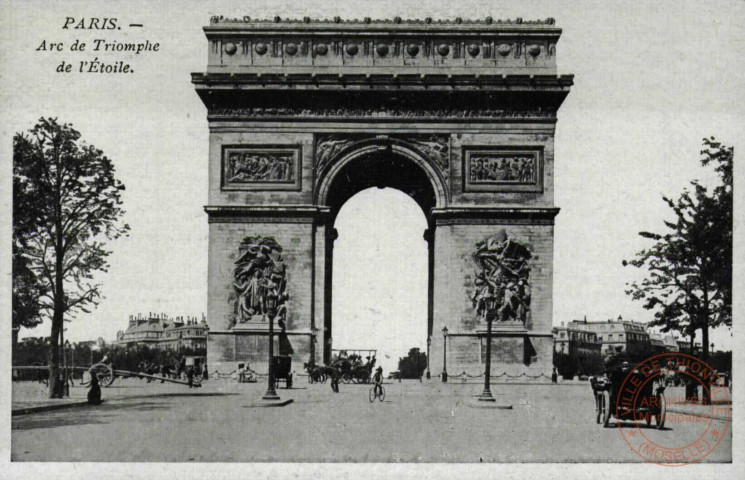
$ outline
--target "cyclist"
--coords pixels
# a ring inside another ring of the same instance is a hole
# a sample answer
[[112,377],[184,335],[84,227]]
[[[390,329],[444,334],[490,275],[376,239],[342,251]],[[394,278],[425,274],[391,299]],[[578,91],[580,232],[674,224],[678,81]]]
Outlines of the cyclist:
[[373,377],[374,388],[375,390],[375,395],[377,396],[382,394],[383,369],[379,366],[376,371]]

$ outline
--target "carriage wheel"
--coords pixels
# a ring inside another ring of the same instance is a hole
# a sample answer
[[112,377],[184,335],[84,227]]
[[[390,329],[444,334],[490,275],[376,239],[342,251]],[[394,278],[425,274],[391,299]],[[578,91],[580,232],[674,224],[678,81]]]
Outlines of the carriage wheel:
[[659,412],[655,415],[656,425],[656,429],[663,429],[665,424],[666,410],[666,398],[661,392],[658,396]]
[[351,382],[352,378],[349,373],[344,373],[342,376],[342,381],[344,384],[348,384]]
[[610,393],[606,390],[602,393],[603,425],[604,427],[608,427],[611,415],[611,404]]
[[96,364],[91,367],[90,371],[91,375],[96,375],[98,379],[100,386],[104,388],[110,386],[114,382],[115,376],[113,371],[108,365],[104,364]]

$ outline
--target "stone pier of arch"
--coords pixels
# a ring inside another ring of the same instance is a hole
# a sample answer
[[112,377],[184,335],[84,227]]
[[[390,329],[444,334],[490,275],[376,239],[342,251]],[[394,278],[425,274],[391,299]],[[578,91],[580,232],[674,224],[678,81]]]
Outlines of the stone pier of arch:
[[[236,312],[236,262],[243,252],[239,247],[246,237],[272,237],[282,247],[281,256],[286,269],[286,335],[292,345],[295,368],[312,359],[316,363],[329,362],[333,333],[331,293],[335,218],[345,201],[370,186],[397,188],[411,196],[426,214],[430,264],[427,330],[431,340],[430,370],[433,377],[441,374],[445,355],[448,373],[478,375],[484,370],[486,326],[479,321],[473,302],[475,266],[473,261],[474,245],[500,231],[530,248],[530,313],[524,322],[495,322],[492,343],[492,372],[550,376],[552,360],[553,237],[557,208],[554,204],[554,137],[558,110],[573,84],[573,76],[556,74],[556,46],[562,31],[552,21],[350,21],[261,21],[215,17],[205,29],[209,58],[206,71],[192,74],[192,82],[206,107],[209,130],[209,198],[205,208],[209,224],[208,301],[208,364],[222,372],[233,371],[241,362],[260,372],[266,371],[269,325],[258,316],[241,321]],[[506,162],[519,163],[522,173],[517,175],[481,168]]]

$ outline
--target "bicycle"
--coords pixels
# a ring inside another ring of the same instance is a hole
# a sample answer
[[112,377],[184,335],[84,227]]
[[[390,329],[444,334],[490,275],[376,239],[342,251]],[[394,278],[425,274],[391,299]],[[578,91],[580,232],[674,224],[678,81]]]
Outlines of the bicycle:
[[371,403],[375,401],[376,397],[377,398],[382,402],[384,401],[385,395],[385,390],[383,386],[381,385],[379,386],[380,390],[380,394],[376,390],[376,386],[374,385],[370,390],[369,396],[369,400]]

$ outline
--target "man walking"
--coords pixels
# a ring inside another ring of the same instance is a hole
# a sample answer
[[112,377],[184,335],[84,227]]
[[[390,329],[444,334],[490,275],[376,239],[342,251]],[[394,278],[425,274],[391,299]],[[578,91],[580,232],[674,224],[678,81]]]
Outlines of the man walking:
[[331,386],[332,390],[336,393],[339,393],[339,380],[341,376],[341,373],[340,368],[338,365],[333,367],[331,378]]

